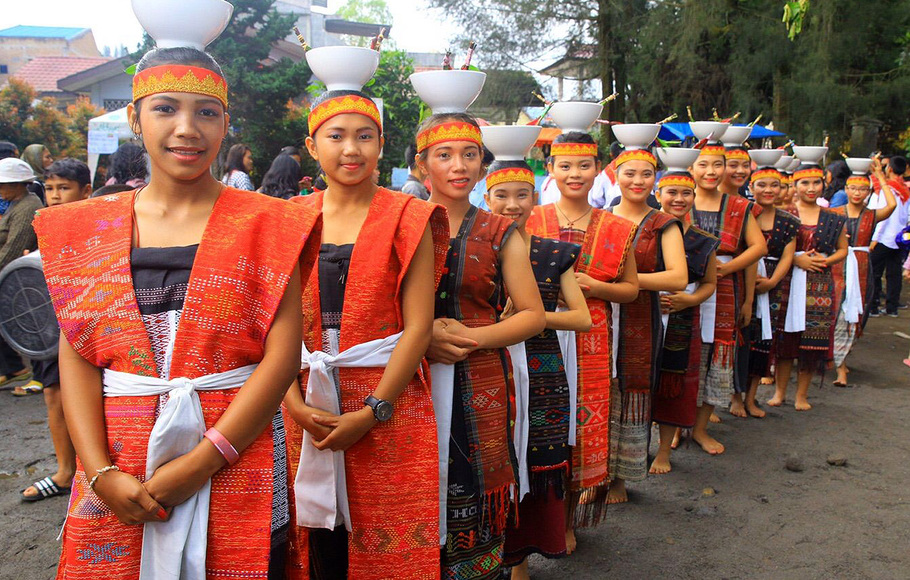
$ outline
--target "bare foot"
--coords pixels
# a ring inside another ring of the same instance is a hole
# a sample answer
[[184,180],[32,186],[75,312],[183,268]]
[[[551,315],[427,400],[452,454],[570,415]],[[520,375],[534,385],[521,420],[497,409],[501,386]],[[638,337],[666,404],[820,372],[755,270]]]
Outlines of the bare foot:
[[766,412],[759,407],[754,401],[752,402],[747,401],[745,405],[747,411],[751,417],[758,418],[763,418],[766,416]]
[[760,384],[765,385],[773,385],[775,381],[773,377],[762,377],[760,380]]
[[528,561],[526,557],[521,563],[511,568],[511,580],[530,580],[528,565]]
[[721,418],[715,413],[713,411],[709,419],[710,423],[718,424],[722,423],[722,422]]
[[697,433],[693,431],[692,437],[694,441],[700,445],[702,449],[710,455],[720,455],[725,451],[725,447],[718,441],[710,436],[706,433]]
[[677,449],[681,441],[681,437],[682,431],[680,428],[677,428],[671,443],[671,449]]
[[577,548],[577,542],[575,534],[573,529],[567,529],[565,535],[566,551],[568,555],[572,554]]
[[785,396],[776,391],[774,396],[766,402],[769,406],[778,407],[783,404],[785,400]]
[[665,474],[670,472],[671,470],[670,458],[669,453],[665,454],[658,452],[650,467],[649,472],[651,474]]
[[607,504],[619,504],[629,502],[624,480],[620,479],[615,479],[610,485],[607,497]]
[[744,418],[748,417],[747,413],[742,401],[738,396],[734,396],[731,401],[731,405],[729,411],[732,415],[737,417]]
[[812,409],[812,405],[810,405],[807,400],[803,400],[797,399],[794,406],[797,411],[807,411]]

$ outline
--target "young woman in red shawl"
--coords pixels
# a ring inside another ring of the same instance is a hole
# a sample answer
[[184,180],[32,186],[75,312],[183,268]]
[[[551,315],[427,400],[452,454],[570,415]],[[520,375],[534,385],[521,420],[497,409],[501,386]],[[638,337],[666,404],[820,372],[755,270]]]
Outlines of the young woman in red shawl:
[[824,188],[823,173],[819,166],[803,164],[793,174],[797,197],[796,208],[801,224],[797,233],[796,252],[784,332],[778,343],[776,365],[776,393],[767,403],[772,406],[780,406],[785,402],[793,361],[799,359],[798,387],[795,402],[796,411],[807,411],[812,408],[808,401],[808,392],[812,377],[817,373],[823,373],[828,362],[833,359],[833,348],[836,300],[834,279],[831,267],[847,258],[848,248],[844,216],[823,208],[816,203]]
[[700,375],[699,370],[702,342],[698,306],[712,295],[716,288],[716,250],[720,243],[717,238],[692,225],[688,217],[695,200],[695,182],[689,173],[684,171],[666,171],[658,183],[660,204],[663,211],[680,220],[684,230],[683,238],[689,283],[684,291],[661,294],[661,307],[666,319],[660,373],[652,411],[652,419],[658,423],[660,435],[659,448],[648,472],[662,475],[671,471],[670,456],[682,428],[692,428],[696,419]]
[[[580,251],[579,245],[528,235],[525,225],[537,200],[533,172],[524,160],[494,162],[486,178],[488,190],[485,199],[492,213],[513,219],[526,246],[546,312],[547,328],[541,333],[527,340],[515,354],[524,356],[528,368],[522,373],[515,372],[516,391],[519,387],[520,373],[527,376],[527,404],[523,410],[527,427],[526,445],[515,444],[520,471],[520,502],[517,507],[518,516],[511,521],[506,533],[504,565],[512,567],[511,580],[529,579],[528,556],[536,552],[550,559],[566,555],[565,532],[565,497],[570,454],[570,403],[573,398],[566,368],[574,368],[575,361],[564,361],[557,331],[585,332],[591,328],[591,317],[582,292],[575,278],[574,266]],[[511,307],[508,302],[503,317],[510,315]],[[557,311],[560,301],[566,307]]]
[[663,339],[663,326],[660,314],[659,292],[677,292],[685,289],[688,279],[681,223],[671,215],[654,209],[647,204],[655,185],[657,160],[648,150],[630,148],[615,159],[617,180],[622,196],[618,205],[611,210],[613,214],[629,220],[638,226],[633,244],[640,291],[634,301],[619,306],[618,326],[614,323],[614,332],[618,332],[617,377],[611,398],[620,404],[612,406],[611,421],[614,427],[610,455],[612,480],[608,503],[621,503],[628,500],[624,482],[645,480],[648,468],[647,458],[650,440],[652,395],[656,390],[660,349]]
[[594,139],[586,133],[570,132],[558,136],[552,145],[548,168],[560,191],[560,198],[556,203],[535,207],[526,228],[533,235],[580,244],[582,248],[576,267],[576,277],[586,297],[593,323],[590,332],[576,334],[577,366],[578,370],[577,433],[571,460],[570,489],[572,494],[567,504],[567,548],[570,553],[575,549],[575,528],[598,525],[604,517],[611,475],[609,471],[612,361],[613,351],[612,303],[626,303],[637,299],[639,289],[633,244],[636,227],[632,222],[591,206],[588,201],[588,194],[600,169],[600,158]]
[[[379,110],[370,98],[356,91],[329,91],[316,102],[310,114],[307,147],[324,171],[328,189],[293,201],[322,211],[324,225],[318,264],[304,290],[304,366],[311,369],[301,377],[305,392],[293,385],[286,398],[291,463],[296,476],[297,557],[292,563],[306,568],[304,539],[309,535],[309,567],[312,578],[434,578],[439,574],[438,523],[436,430],[424,356],[432,326],[433,293],[441,271],[449,231],[444,208],[376,186],[372,179],[383,144]],[[313,477],[313,472],[339,452],[343,452],[344,485]],[[328,381],[319,381],[318,368],[326,366]],[[328,506],[312,506],[329,495]]]
[[[417,135],[418,163],[431,182],[431,201],[447,208],[451,234],[443,275],[437,291],[431,343],[426,355],[433,364],[433,393],[440,443],[440,474],[443,536],[442,571],[445,578],[500,578],[505,531],[515,479],[509,405],[510,369],[505,348],[539,334],[545,326],[544,310],[524,242],[511,219],[484,211],[470,205],[469,194],[485,173],[481,133],[476,120],[466,113],[435,114],[422,124]],[[505,286],[513,307],[511,316],[499,321],[500,286]]]
[[[702,149],[700,156],[690,169],[697,186],[692,218],[694,224],[720,239],[721,243],[717,253],[717,289],[714,297],[701,305],[703,337],[702,378],[699,396],[699,410],[692,437],[709,455],[723,454],[724,446],[708,434],[707,425],[715,407],[729,404],[733,392],[736,347],[739,335],[738,328],[743,318],[751,318],[751,305],[740,298],[745,294],[739,273],[755,264],[767,252],[764,239],[752,214],[752,204],[741,196],[722,193],[718,188],[725,172],[725,151],[723,146],[709,141]],[[713,329],[705,325],[705,315],[714,316]]]
[[300,365],[301,313],[300,284],[312,265],[319,231],[317,213],[264,197],[251,204],[247,193],[225,187],[211,176],[210,168],[228,131],[227,87],[217,63],[207,54],[193,48],[166,48],[149,51],[138,64],[127,114],[132,129],[141,136],[152,166],[151,182],[141,189],[43,210],[35,221],[48,286],[62,328],[59,361],[65,415],[79,461],[63,537],[63,550],[57,572],[59,578],[133,579],[143,576],[220,577],[227,568],[239,577],[264,579],[283,576],[287,547],[288,513],[283,430],[278,406]]
[[851,175],[847,180],[845,189],[848,200],[847,205],[832,210],[847,216],[846,226],[849,246],[847,261],[835,266],[834,271],[837,287],[837,296],[843,306],[838,309],[834,339],[834,360],[837,376],[833,384],[840,387],[847,387],[849,369],[846,364],[846,360],[867,319],[873,286],[871,282],[872,273],[869,251],[876,224],[890,216],[897,206],[897,200],[884,175],[880,159],[875,158],[871,167],[875,179],[881,184],[886,203],[884,207],[874,210],[867,209],[866,201],[872,191],[869,175]]

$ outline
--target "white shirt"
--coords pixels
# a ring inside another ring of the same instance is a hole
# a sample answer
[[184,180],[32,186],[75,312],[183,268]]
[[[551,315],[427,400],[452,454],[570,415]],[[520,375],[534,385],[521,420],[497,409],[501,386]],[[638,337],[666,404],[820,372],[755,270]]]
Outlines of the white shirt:
[[[910,214],[910,200],[907,202],[902,202],[900,198],[896,196],[897,206],[890,216],[876,225],[872,240],[875,242],[880,243],[891,249],[898,249],[895,239],[908,223],[908,214]],[[869,209],[879,209],[886,206],[885,196],[880,192],[871,194],[867,204]]]

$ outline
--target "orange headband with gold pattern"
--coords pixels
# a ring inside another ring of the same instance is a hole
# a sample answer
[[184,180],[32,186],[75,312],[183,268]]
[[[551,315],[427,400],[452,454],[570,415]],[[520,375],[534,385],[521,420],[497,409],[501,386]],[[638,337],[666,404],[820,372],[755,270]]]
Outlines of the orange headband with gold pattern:
[[550,153],[551,157],[562,156],[590,156],[597,157],[598,153],[598,148],[596,144],[582,143],[552,143]]
[[779,181],[783,181],[781,173],[775,168],[766,167],[766,168],[759,169],[752,173],[750,180],[750,183],[753,183],[761,179],[775,179]]
[[370,99],[358,95],[348,94],[327,99],[312,109],[308,117],[309,133],[311,137],[315,134],[319,127],[332,118],[339,115],[352,113],[365,116],[374,122],[381,133],[382,129],[381,115],[375,102]]
[[501,169],[488,174],[486,178],[486,186],[488,191],[497,185],[504,183],[510,183],[514,182],[527,183],[533,187],[536,184],[534,174],[530,169],[519,167],[510,167]]
[[629,161],[638,160],[646,161],[656,168],[657,166],[657,160],[653,154],[646,150],[642,149],[634,149],[632,150],[625,150],[617,157],[614,164],[617,168],[624,163]]
[[706,143],[701,149],[700,156],[717,156],[726,157],[726,149],[722,144],[718,143]]
[[816,166],[811,166],[806,168],[800,168],[795,171],[792,176],[792,182],[796,182],[803,179],[823,179],[824,175],[823,170]]
[[869,177],[865,175],[852,175],[847,179],[846,184],[848,186],[858,186],[871,187],[871,181]]
[[658,189],[671,186],[682,187],[686,187],[694,189],[696,185],[694,180],[689,173],[665,173],[658,182]]
[[418,134],[416,140],[417,150],[419,154],[433,146],[444,142],[461,141],[465,141],[472,142],[482,149],[482,134],[479,128],[470,123],[458,121],[453,121],[431,127]]
[[151,95],[169,92],[189,93],[210,96],[217,99],[227,108],[228,100],[228,91],[225,79],[213,71],[199,67],[168,64],[148,68],[134,75],[132,84],[133,98],[134,103],[143,98]]
[[728,160],[737,160],[750,161],[751,159],[746,149],[739,147],[731,147],[725,149],[725,158]]

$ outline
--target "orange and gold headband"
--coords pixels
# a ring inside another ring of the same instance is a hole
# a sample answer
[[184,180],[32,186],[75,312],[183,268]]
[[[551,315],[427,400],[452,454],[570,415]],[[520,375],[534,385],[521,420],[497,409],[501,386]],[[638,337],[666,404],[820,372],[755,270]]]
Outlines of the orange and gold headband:
[[726,157],[726,149],[722,144],[718,143],[707,143],[701,148],[700,152],[700,156],[717,156]]
[[750,183],[753,183],[759,180],[764,179],[775,179],[779,181],[783,181],[781,173],[775,168],[766,167],[759,169],[752,173],[750,180]]
[[658,189],[665,187],[675,186],[676,187],[686,187],[694,189],[696,185],[694,180],[689,173],[665,173],[658,182]]
[[727,160],[737,160],[750,161],[751,159],[746,149],[739,147],[731,147],[725,149],[724,155]]
[[871,181],[869,177],[865,175],[852,175],[846,180],[846,185],[870,187],[871,185]]
[[795,171],[792,176],[792,182],[796,182],[803,179],[823,179],[824,175],[823,171],[821,168],[814,166],[810,166],[805,168],[800,168]]
[[789,185],[790,181],[790,176],[784,173],[781,173],[781,184],[784,185]]
[[492,189],[497,185],[514,182],[527,183],[535,187],[535,179],[534,174],[530,169],[521,167],[510,167],[501,169],[488,174],[486,178],[486,185],[488,191]]
[[582,143],[552,143],[550,153],[551,157],[562,156],[590,156],[597,157],[598,153],[598,148],[596,144]]
[[331,118],[343,114],[359,114],[365,116],[374,122],[381,133],[382,129],[381,115],[375,102],[370,99],[357,95],[349,94],[327,99],[312,109],[308,117],[309,133],[311,137],[315,134],[319,127]]
[[190,93],[209,96],[218,99],[227,109],[228,99],[228,91],[225,79],[213,71],[199,67],[171,64],[147,68],[134,75],[132,86],[134,103],[143,98],[151,95],[169,92]]
[[446,142],[459,141],[465,141],[472,142],[482,149],[482,134],[479,128],[470,123],[459,121],[453,121],[431,127],[418,134],[416,139],[418,154],[426,150],[435,145]]
[[657,160],[653,154],[646,150],[642,149],[635,149],[631,150],[624,150],[615,160],[614,164],[617,168],[625,162],[636,160],[646,161],[656,168],[657,166]]

